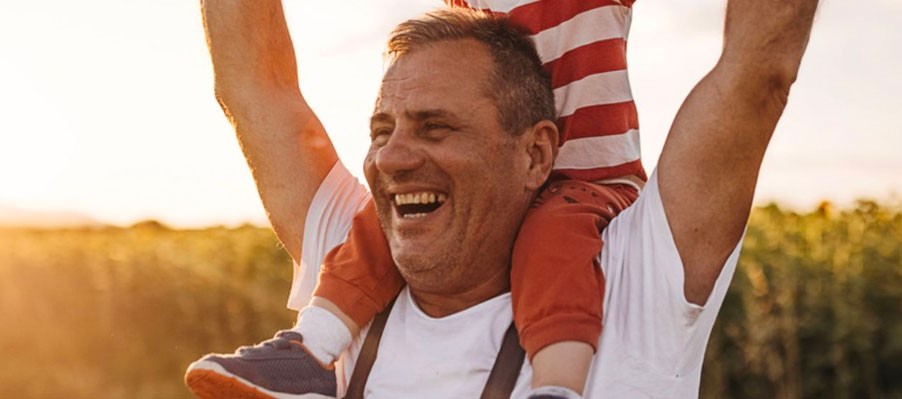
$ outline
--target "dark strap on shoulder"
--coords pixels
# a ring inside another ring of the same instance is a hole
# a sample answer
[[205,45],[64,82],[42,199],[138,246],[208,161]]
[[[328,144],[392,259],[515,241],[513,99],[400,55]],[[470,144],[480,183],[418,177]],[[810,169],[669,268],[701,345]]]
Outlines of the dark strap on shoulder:
[[[494,365],[480,399],[509,399],[514,388],[525,358],[525,352],[519,344],[519,337],[515,326],[512,322],[505,335]],[[360,352],[344,399],[363,399],[365,386],[376,357],[384,328],[389,314],[393,306],[393,301],[380,313],[373,320]]]
[[480,399],[509,399],[518,379],[525,357],[525,352],[520,345],[518,333],[514,323],[511,324],[506,333],[494,365]]
[[363,399],[365,386],[372,367],[376,359],[379,345],[388,316],[394,304],[394,299],[385,309],[374,317],[362,347],[358,355],[358,358],[344,399]]

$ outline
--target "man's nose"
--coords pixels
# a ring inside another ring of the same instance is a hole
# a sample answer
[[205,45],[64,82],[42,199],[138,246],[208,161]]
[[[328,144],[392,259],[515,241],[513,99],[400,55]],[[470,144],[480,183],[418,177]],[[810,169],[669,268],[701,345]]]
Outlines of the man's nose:
[[375,165],[380,172],[389,175],[393,175],[417,169],[423,164],[424,158],[420,150],[416,144],[416,137],[412,134],[399,129],[394,132],[385,145],[378,149],[375,159]]

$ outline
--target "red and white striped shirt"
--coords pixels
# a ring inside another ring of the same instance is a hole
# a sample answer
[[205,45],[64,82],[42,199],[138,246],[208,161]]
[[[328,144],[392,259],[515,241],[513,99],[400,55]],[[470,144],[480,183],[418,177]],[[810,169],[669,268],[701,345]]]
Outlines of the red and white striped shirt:
[[561,132],[561,148],[555,164],[555,171],[572,179],[587,181],[609,180],[631,175],[647,180],[646,175],[641,163],[637,110],[633,100],[627,72],[626,55],[626,43],[631,20],[633,0],[444,0],[449,6],[466,7],[506,14],[515,22],[531,32],[539,54],[551,77]]

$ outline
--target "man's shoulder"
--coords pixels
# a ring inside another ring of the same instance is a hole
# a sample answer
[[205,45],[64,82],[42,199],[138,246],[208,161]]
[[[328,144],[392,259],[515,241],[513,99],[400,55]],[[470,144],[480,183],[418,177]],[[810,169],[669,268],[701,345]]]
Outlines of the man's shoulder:
[[346,240],[354,217],[370,198],[368,191],[347,169],[339,160],[320,184],[312,200],[305,219],[305,224],[302,237],[299,237],[302,249],[300,265],[296,263],[287,307],[298,310],[309,302],[317,280],[319,269],[327,253]]

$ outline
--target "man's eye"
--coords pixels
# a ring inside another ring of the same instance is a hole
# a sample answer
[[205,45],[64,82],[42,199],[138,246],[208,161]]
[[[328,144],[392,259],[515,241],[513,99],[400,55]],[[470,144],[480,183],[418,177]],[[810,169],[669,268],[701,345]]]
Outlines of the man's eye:
[[433,130],[450,129],[450,126],[444,124],[436,123],[428,123],[423,127],[427,130]]
[[382,129],[376,129],[372,130],[370,135],[371,137],[371,142],[374,144],[385,143],[383,142],[387,141],[391,133],[391,129],[384,128]]
[[392,133],[392,129],[388,127],[373,127],[370,132],[371,138],[375,138],[379,136],[389,135]]

